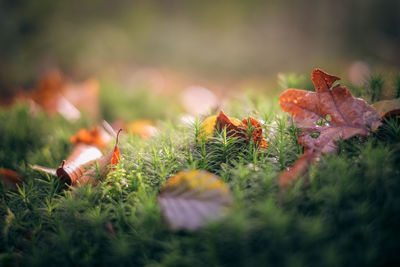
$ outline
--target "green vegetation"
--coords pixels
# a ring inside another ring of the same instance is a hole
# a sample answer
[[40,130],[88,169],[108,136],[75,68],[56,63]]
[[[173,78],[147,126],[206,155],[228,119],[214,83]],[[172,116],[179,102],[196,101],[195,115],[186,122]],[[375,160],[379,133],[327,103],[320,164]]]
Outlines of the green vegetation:
[[[145,265],[152,266],[395,266],[400,263],[400,168],[400,122],[396,118],[385,121],[382,127],[368,139],[356,137],[339,143],[339,155],[324,156],[309,172],[285,192],[276,185],[276,175],[292,164],[301,153],[301,148],[296,142],[298,131],[279,109],[277,97],[270,98],[260,97],[253,102],[250,95],[232,106],[232,115],[252,116],[263,121],[264,132],[269,144],[268,150],[259,151],[251,144],[241,144],[237,140],[227,138],[224,132],[206,141],[198,139],[199,121],[190,126],[179,121],[177,112],[170,120],[160,125],[160,134],[148,141],[127,134],[119,141],[123,158],[112,173],[95,188],[83,187],[69,190],[54,177],[31,170],[29,164],[56,167],[70,152],[69,137],[79,129],[90,124],[85,119],[73,124],[59,117],[47,118],[44,114],[32,115],[24,105],[0,111],[0,166],[17,170],[27,181],[14,192],[0,187],[0,261],[2,265],[19,266],[111,266]],[[195,232],[171,232],[164,222],[156,200],[159,188],[179,170],[196,168],[208,170],[220,176],[230,187],[234,197],[234,205],[225,219],[210,224]],[[130,108],[129,103],[115,102],[116,107],[120,105],[121,113]],[[115,115],[107,110],[113,106],[109,102],[102,105],[110,118]],[[298,78],[290,78],[291,86],[298,87],[293,82]],[[253,110],[258,112],[250,115],[243,110]],[[157,110],[152,114],[161,114]]]

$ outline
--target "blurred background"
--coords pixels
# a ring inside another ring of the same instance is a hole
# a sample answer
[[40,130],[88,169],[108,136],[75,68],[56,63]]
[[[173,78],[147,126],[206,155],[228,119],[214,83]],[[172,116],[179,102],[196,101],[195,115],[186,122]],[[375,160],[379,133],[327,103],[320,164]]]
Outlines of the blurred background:
[[[180,90],[191,85],[201,85],[223,94],[255,81],[270,80],[276,85],[278,73],[304,73],[308,77],[313,68],[318,67],[346,79],[355,71],[356,76],[372,70],[387,69],[398,71],[400,65],[400,0],[345,0],[329,1],[321,0],[299,1],[292,0],[246,1],[239,0],[225,1],[206,0],[200,1],[176,1],[154,0],[133,1],[123,0],[89,0],[83,1],[61,0],[0,0],[0,91],[3,98],[13,94],[17,90],[34,88],[40,76],[50,69],[57,68],[68,76],[78,80],[90,77],[99,78],[102,85],[116,82],[128,86],[139,83],[162,94],[170,90]],[[265,86],[259,86],[263,90],[270,90]]]

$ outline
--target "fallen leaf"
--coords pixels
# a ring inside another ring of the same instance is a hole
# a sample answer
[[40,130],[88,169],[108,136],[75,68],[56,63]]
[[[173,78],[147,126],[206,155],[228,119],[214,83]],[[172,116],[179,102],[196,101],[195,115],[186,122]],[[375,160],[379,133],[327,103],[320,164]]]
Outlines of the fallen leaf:
[[120,159],[120,151],[118,145],[118,139],[121,128],[116,137],[116,143],[113,149],[104,156],[98,147],[80,142],[75,146],[70,156],[65,160],[62,163],[57,170],[37,165],[30,166],[33,169],[53,175],[57,176],[62,182],[72,186],[77,186],[87,184],[97,185],[98,181],[97,177],[104,178],[108,173],[110,171],[114,170],[114,165],[118,163]]
[[208,221],[220,218],[224,215],[224,211],[232,204],[232,197],[227,185],[222,182],[219,177],[209,172],[197,170],[191,171],[182,171],[167,181],[158,197],[158,202],[163,214],[171,229],[176,230],[182,229],[189,230],[195,230],[204,225]]
[[[316,68],[312,73],[311,77],[317,92],[313,92],[296,89],[288,89],[280,95],[280,105],[282,110],[292,114],[295,124],[302,129],[298,142],[304,146],[306,150],[312,150],[324,153],[335,152],[337,148],[334,142],[339,139],[347,139],[355,135],[359,134],[366,137],[372,130],[376,130],[381,124],[379,116],[374,108],[366,103],[363,99],[353,97],[347,88],[339,85],[332,87],[333,82],[340,78],[330,75]],[[318,120],[324,120],[325,126],[316,125]],[[314,133],[320,133],[316,139],[309,135]]]
[[[256,144],[261,148],[268,148],[268,144],[266,140],[263,137],[262,125],[258,121],[253,118],[249,117],[249,118],[243,120],[242,122],[246,129],[247,128],[252,127],[252,133],[251,137],[253,138],[255,144]],[[247,132],[247,129],[246,132],[246,138],[249,139]]]
[[[282,110],[291,113],[295,123],[301,130],[298,141],[304,148],[305,154],[312,153],[332,153],[337,151],[337,147],[335,143],[338,139],[347,139],[358,134],[362,136],[367,136],[381,125],[380,119],[378,114],[374,108],[366,103],[363,99],[353,97],[347,88],[338,84],[333,86],[334,82],[340,79],[340,78],[328,74],[319,69],[315,69],[311,74],[311,78],[315,86],[316,92],[312,92],[298,89],[288,89],[280,95],[279,99]],[[277,182],[281,184],[287,184],[281,181]],[[315,134],[319,135],[316,138]]]
[[225,113],[221,110],[216,119],[216,121],[215,128],[219,131],[224,130],[222,129],[226,128],[227,134],[230,137],[234,136],[237,137],[245,137],[245,128],[242,122],[238,119],[233,117],[229,117],[225,115]]
[[113,166],[119,162],[120,158],[120,153],[118,145],[118,137],[121,130],[120,130],[117,135],[116,143],[113,149],[103,157],[100,151],[95,147],[81,144],[78,146],[86,146],[86,149],[82,151],[77,151],[75,155],[73,154],[65,161],[62,164],[56,171],[58,177],[64,182],[70,185],[75,186],[89,184],[96,185],[98,182],[98,177],[105,178],[109,171],[114,170]]
[[278,185],[284,188],[288,187],[294,180],[309,169],[310,165],[314,162],[317,157],[317,153],[315,153],[311,151],[307,151],[296,160],[294,164],[285,171],[280,173],[278,176]]
[[387,118],[398,115],[400,114],[400,98],[395,98],[397,99],[385,100],[377,102],[372,105],[377,111],[379,115],[382,119],[385,118]]
[[17,184],[20,184],[25,181],[24,180],[18,173],[12,170],[5,168],[0,168],[0,171],[1,181],[6,188],[11,189],[15,189]]
[[78,144],[74,149],[71,154],[67,159],[63,161],[61,165],[56,171],[56,175],[60,178],[62,182],[71,185],[76,185],[85,172],[87,171],[94,162],[102,157],[102,153],[97,147],[90,145],[82,144]]
[[263,137],[261,124],[255,119],[250,117],[241,121],[234,117],[229,117],[221,110],[219,114],[210,116],[205,119],[202,123],[200,129],[200,133],[199,138],[208,138],[214,136],[214,130],[220,131],[226,127],[227,135],[229,137],[236,137],[245,139],[249,140],[248,131],[249,127],[252,127],[252,133],[251,137],[257,145],[261,148],[268,148],[268,143]]

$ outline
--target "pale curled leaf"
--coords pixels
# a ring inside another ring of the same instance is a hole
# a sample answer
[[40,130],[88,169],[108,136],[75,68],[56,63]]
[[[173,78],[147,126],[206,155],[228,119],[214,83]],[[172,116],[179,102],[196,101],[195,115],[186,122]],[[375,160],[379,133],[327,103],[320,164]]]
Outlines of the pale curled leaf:
[[100,181],[96,178],[105,178],[109,172],[113,170],[115,164],[119,163],[120,158],[120,154],[118,146],[116,145],[113,150],[112,150],[104,156],[97,160],[95,164],[91,164],[90,168],[88,168],[76,182],[76,185],[82,185],[89,184],[96,185]]
[[74,185],[78,183],[79,180],[82,176],[87,170],[94,162],[102,157],[102,153],[97,147],[90,145],[82,144],[78,144],[74,149],[70,156],[68,157],[56,171],[57,176],[64,182],[70,185]]
[[232,204],[232,198],[228,187],[218,177],[211,173],[204,171],[195,170],[191,171],[182,171],[168,181],[161,190],[158,200],[161,210],[171,229],[176,230],[182,229],[189,230],[195,230],[204,225],[207,221],[217,219],[222,217],[226,208]]
[[96,185],[98,181],[97,177],[105,178],[109,171],[113,170],[113,166],[119,162],[120,158],[120,153],[118,145],[118,136],[121,130],[120,130],[117,135],[116,143],[113,150],[112,150],[103,157],[100,150],[96,147],[83,144],[77,145],[69,158],[65,161],[62,164],[57,170],[57,176],[64,182],[70,185],[75,186],[89,184]]

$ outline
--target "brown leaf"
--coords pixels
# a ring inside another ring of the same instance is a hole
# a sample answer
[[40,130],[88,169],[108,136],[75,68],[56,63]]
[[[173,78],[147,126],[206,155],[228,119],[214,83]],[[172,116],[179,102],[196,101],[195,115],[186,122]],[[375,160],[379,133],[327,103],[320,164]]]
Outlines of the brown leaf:
[[78,144],[74,149],[70,156],[65,160],[63,162],[60,167],[56,171],[57,175],[63,182],[73,186],[77,184],[79,180],[88,169],[94,162],[102,157],[102,153],[97,147],[90,145],[82,144]]
[[[316,68],[311,75],[317,92],[312,92],[295,89],[289,89],[282,93],[280,97],[280,105],[283,110],[292,114],[295,124],[300,127],[302,131],[298,141],[308,150],[309,149],[324,153],[333,152],[337,150],[334,141],[340,138],[347,139],[358,134],[366,137],[373,130],[377,129],[381,123],[378,115],[374,108],[366,103],[363,99],[353,97],[347,88],[339,85],[331,87],[333,82],[340,78],[328,74]],[[320,126],[316,124],[319,119],[326,119],[326,126]],[[316,139],[309,135],[313,133],[321,133]]]
[[18,173],[12,170],[5,168],[0,168],[0,171],[1,181],[6,188],[11,189],[15,189],[17,184],[20,184],[25,181],[24,180]]
[[245,137],[245,133],[243,125],[241,121],[235,118],[230,118],[221,110],[216,119],[216,121],[215,128],[219,131],[220,131],[226,127],[226,131],[228,136],[231,137]]
[[95,185],[100,181],[96,178],[100,177],[101,179],[105,178],[110,171],[114,170],[114,165],[118,163],[120,159],[120,153],[118,145],[116,144],[113,150],[112,150],[106,155],[99,159],[96,163],[97,164],[92,164],[90,168],[85,171],[82,176],[78,179],[74,185],[79,185],[90,184]]
[[[241,120],[246,130],[248,127],[252,127],[252,136],[251,136],[253,139],[255,144],[256,144],[261,148],[268,148],[268,144],[266,140],[263,138],[262,125],[258,121],[253,118],[249,117],[249,118]],[[250,139],[248,135],[247,130],[246,131],[246,138],[249,139]]]
[[119,162],[120,158],[120,153],[118,145],[118,137],[121,130],[118,131],[116,143],[113,150],[112,150],[103,157],[99,149],[94,146],[89,146],[84,144],[80,144],[76,146],[74,151],[68,159],[62,163],[62,164],[57,170],[57,176],[64,182],[73,186],[88,184],[96,185],[98,182],[98,177],[103,178],[108,174],[110,170],[113,170],[113,166]]
[[[245,139],[250,140],[248,139],[253,138],[255,144],[261,148],[267,148],[268,144],[266,140],[264,140],[262,132],[262,127],[260,123],[255,119],[250,117],[241,121],[233,117],[229,117],[225,115],[222,109],[216,119],[215,128],[219,131],[226,127],[227,135],[229,137],[236,137]],[[249,133],[248,131],[249,127],[252,127],[251,137],[248,137]]]
[[385,100],[377,102],[372,105],[377,111],[381,118],[387,118],[398,115],[400,114],[400,98],[396,98],[398,99]]
[[304,173],[309,169],[310,164],[314,162],[317,157],[317,153],[311,151],[307,151],[297,159],[293,166],[289,167],[286,171],[282,172],[278,175],[278,185],[284,188],[286,188],[298,177]]
[[[305,154],[299,158],[292,168],[280,175],[278,183],[285,186],[297,176],[308,169],[307,165],[313,161],[311,155],[315,154],[316,156],[321,153],[332,153],[337,151],[337,147],[335,141],[339,139],[347,139],[358,134],[364,136],[369,135],[371,131],[376,130],[381,124],[379,116],[375,109],[369,105],[362,99],[353,97],[346,87],[332,84],[340,78],[328,74],[319,69],[315,69],[312,73],[311,77],[317,92],[313,92],[296,89],[288,89],[280,95],[280,105],[283,111],[291,113],[295,123],[301,130],[298,141],[305,149]],[[316,125],[319,120],[324,125]],[[312,134],[319,134],[319,137],[312,136]]]

